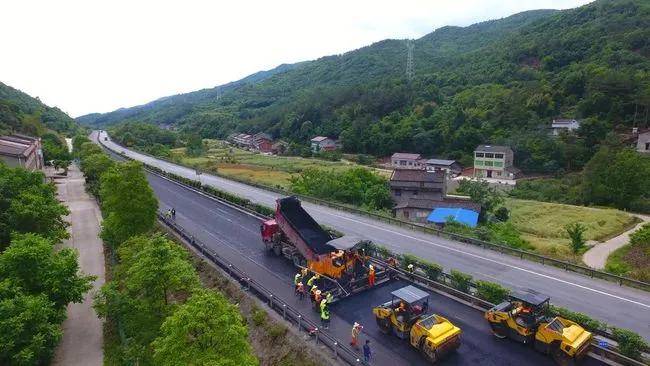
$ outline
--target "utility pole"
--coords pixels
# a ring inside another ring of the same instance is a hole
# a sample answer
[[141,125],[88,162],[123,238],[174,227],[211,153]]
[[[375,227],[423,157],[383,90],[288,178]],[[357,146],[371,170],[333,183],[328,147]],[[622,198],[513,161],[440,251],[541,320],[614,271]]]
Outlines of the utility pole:
[[406,40],[407,51],[406,72],[406,77],[409,82],[413,79],[414,74],[413,57],[414,44],[413,40],[408,39],[410,40]]

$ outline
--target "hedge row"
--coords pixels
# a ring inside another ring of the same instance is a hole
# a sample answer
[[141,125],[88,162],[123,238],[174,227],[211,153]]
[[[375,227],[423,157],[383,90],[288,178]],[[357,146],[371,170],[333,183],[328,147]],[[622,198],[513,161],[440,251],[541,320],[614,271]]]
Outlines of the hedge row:
[[[413,264],[413,272],[435,281],[449,285],[458,290],[477,297],[490,303],[497,304],[507,299],[511,291],[497,283],[479,280],[474,282],[471,275],[452,269],[449,274],[444,273],[443,267],[439,265],[410,254],[397,254],[384,247],[368,243],[365,249],[371,254],[384,259],[395,258],[402,269],[407,270],[409,265]],[[647,350],[648,346],[643,337],[629,330],[612,327],[603,322],[592,318],[585,314],[572,311],[568,309],[551,305],[549,315],[562,317],[575,322],[591,332],[605,333],[619,344],[618,350],[622,354],[633,359],[640,359],[642,351]]]

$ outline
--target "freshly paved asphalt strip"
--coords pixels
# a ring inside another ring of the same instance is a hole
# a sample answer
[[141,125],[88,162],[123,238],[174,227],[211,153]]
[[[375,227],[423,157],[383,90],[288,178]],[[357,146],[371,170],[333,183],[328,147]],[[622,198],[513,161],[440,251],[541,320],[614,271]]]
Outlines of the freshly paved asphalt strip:
[[[306,202],[302,205],[319,223],[327,225],[345,233],[371,240],[392,250],[402,253],[410,253],[442,265],[446,270],[455,269],[471,274],[476,278],[500,283],[511,288],[520,290],[531,289],[549,295],[554,304],[584,313],[615,326],[631,329],[650,339],[650,294],[646,292],[562,270],[558,268],[524,260],[508,255],[439,237],[399,227],[361,216]],[[124,153],[132,158],[181,176],[187,177],[246,198],[252,201],[274,207],[279,194],[267,191],[223,178],[207,174],[197,176],[195,170],[164,161],[127,149],[112,142],[105,133],[101,133],[102,143],[115,151]],[[97,139],[99,135],[95,131],[92,138]]]
[[63,324],[63,337],[56,351],[52,364],[56,366],[103,366],[103,336],[102,323],[92,307],[92,294],[101,287],[105,280],[103,245],[99,237],[101,218],[101,213],[95,200],[85,191],[84,178],[76,165],[72,165],[67,178],[60,180],[58,184],[58,197],[71,210],[68,220],[71,224],[69,230],[71,238],[65,241],[64,246],[73,248],[78,251],[80,268],[83,273],[97,276],[97,280],[93,284],[93,289],[86,294],[82,303],[78,304],[69,304],[67,310],[67,318]]

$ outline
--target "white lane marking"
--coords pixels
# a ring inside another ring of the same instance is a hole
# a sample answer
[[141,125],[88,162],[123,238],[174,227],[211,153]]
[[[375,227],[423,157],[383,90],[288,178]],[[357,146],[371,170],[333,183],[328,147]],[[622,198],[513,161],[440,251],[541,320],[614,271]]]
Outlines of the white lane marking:
[[476,254],[465,252],[459,249],[453,248],[440,244],[401,233],[357,220],[331,213],[328,213],[318,209],[314,210],[351,221],[357,223],[369,226],[376,229],[388,232],[414,240],[445,249],[497,264],[538,276],[583,289],[635,304],[650,309],[650,305],[599,290],[564,280],[540,273],[517,266],[500,262],[500,261],[484,257]]
[[[476,254],[465,252],[461,250],[408,235],[361,221],[336,214],[324,211],[312,205],[314,210],[326,215],[330,215],[374,228],[383,231],[387,232],[438,247],[486,261],[501,265],[527,273],[558,282],[617,299],[638,305],[650,309],[650,305],[646,304],[630,299],[575,283],[557,278],[513,265],[508,264],[492,259],[481,256]],[[262,192],[255,191],[255,192],[268,197],[274,198],[275,197]],[[236,186],[229,182],[223,182],[229,185]],[[210,178],[217,178],[213,176],[210,176]],[[253,190],[245,189],[249,191]]]

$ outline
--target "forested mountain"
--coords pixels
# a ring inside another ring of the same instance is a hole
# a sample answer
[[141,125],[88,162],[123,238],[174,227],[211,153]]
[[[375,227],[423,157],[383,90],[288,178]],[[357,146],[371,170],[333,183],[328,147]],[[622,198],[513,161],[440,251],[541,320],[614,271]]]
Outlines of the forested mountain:
[[[341,138],[346,152],[387,155],[395,151],[409,151],[469,161],[471,150],[480,143],[504,143],[514,147],[517,164],[526,171],[554,172],[582,167],[607,133],[617,126],[644,125],[650,109],[650,3],[643,0],[600,0],[582,7],[563,11],[545,10],[531,11],[466,27],[444,27],[414,41],[414,79],[406,80],[407,47],[405,40],[387,40],[350,52],[292,65],[247,82],[239,81],[220,87],[162,99],[143,106],[78,118],[81,122],[102,125],[128,120],[177,125],[181,130],[198,131],[205,137],[223,137],[233,131],[257,132],[264,131],[297,143],[304,143],[316,133]],[[578,137],[548,138],[546,128],[554,117],[583,118],[583,126]]]
[[0,134],[19,132],[40,136],[48,129],[64,133],[71,133],[75,131],[78,126],[72,118],[58,108],[49,107],[41,102],[40,100],[0,82]]

